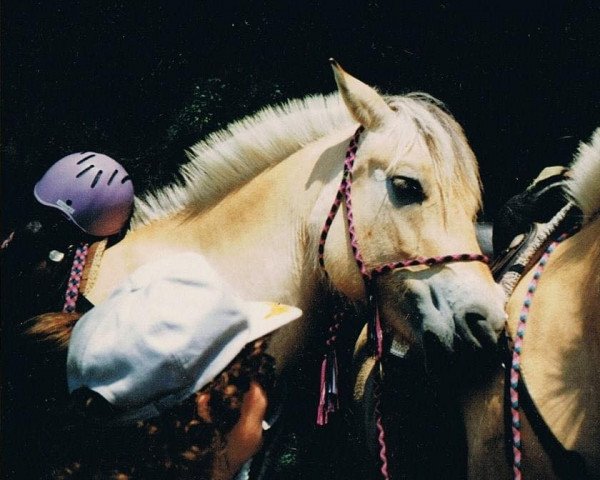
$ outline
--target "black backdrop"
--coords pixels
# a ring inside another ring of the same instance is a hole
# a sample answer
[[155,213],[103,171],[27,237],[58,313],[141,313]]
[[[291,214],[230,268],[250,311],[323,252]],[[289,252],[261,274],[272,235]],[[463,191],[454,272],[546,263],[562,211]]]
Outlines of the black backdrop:
[[580,139],[586,139],[600,122],[600,5],[597,1],[547,2],[498,2],[402,1],[334,2],[262,1],[131,2],[113,1],[82,2],[5,0],[2,4],[2,176],[4,227],[22,213],[34,183],[47,167],[62,156],[77,150],[97,150],[121,160],[133,176],[138,192],[167,182],[184,158],[184,149],[206,134],[270,102],[312,93],[331,92],[336,88],[326,59],[333,55],[350,73],[390,94],[422,89],[444,101],[465,129],[480,162],[485,192],[485,217],[490,220],[501,203],[528,183],[544,165],[568,163]]
[[327,60],[332,55],[353,75],[392,94],[422,89],[444,101],[463,126],[480,161],[485,193],[485,218],[490,220],[504,200],[524,188],[543,166],[568,163],[579,141],[587,138],[600,122],[600,4],[596,0],[564,2],[379,1],[313,2],[284,0],[233,2],[207,0],[194,2],[110,0],[89,2],[6,0],[0,2],[2,16],[1,75],[2,232],[5,236],[15,221],[27,215],[33,184],[50,164],[73,151],[96,150],[120,160],[132,174],[138,192],[167,183],[184,158],[184,149],[208,133],[267,104],[312,93],[328,93],[336,89]]

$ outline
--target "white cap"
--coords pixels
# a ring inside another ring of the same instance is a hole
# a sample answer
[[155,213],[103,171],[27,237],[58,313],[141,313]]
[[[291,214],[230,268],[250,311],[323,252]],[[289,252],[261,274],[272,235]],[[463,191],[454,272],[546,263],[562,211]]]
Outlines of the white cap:
[[84,386],[98,393],[113,405],[124,410],[121,421],[134,421],[152,417],[180,403],[210,382],[233,360],[246,344],[268,334],[301,316],[302,312],[298,308],[276,303],[244,301],[234,295],[201,255],[191,252],[171,256],[143,266],[130,275],[110,297],[81,317],[74,327],[69,344],[67,367],[69,392]]

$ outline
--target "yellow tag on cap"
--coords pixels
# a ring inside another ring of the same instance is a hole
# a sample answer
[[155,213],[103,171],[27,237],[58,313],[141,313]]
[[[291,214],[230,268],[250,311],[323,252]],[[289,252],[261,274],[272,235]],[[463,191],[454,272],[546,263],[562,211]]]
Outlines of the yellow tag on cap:
[[267,318],[285,313],[288,311],[288,306],[283,304],[273,303],[275,304],[272,304],[268,314],[264,317]]

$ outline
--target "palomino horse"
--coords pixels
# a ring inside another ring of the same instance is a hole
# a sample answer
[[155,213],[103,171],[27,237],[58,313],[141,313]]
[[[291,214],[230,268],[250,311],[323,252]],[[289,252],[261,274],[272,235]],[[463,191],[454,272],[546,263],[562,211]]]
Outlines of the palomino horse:
[[[523,478],[527,479],[554,478],[600,478],[600,305],[600,187],[600,129],[597,129],[590,143],[581,145],[566,183],[566,195],[584,213],[580,230],[557,245],[544,261],[521,278],[507,304],[509,334],[514,341],[512,357],[505,362],[507,369],[515,365],[509,378],[510,396],[504,393],[505,376],[501,372],[490,382],[467,391],[464,400],[470,478],[478,479]],[[514,439],[505,443],[505,433]],[[512,471],[506,453],[513,462]],[[565,232],[557,231],[555,237]]]
[[[201,252],[229,283],[245,297],[280,301],[299,306],[305,313],[305,321],[293,333],[289,328],[272,340],[275,357],[285,364],[303,349],[304,332],[316,319],[312,316],[314,300],[336,290],[353,301],[365,301],[365,291],[342,214],[333,220],[324,249],[323,257],[328,276],[319,266],[317,255],[321,233],[341,178],[344,153],[357,124],[363,124],[353,172],[353,201],[356,239],[360,243],[365,264],[372,268],[392,261],[459,253],[480,253],[473,223],[480,205],[480,187],[476,161],[459,125],[430,97],[418,94],[382,98],[375,90],[344,72],[336,63],[332,64],[341,96],[315,96],[274,108],[267,108],[256,115],[240,121],[191,148],[191,161],[181,168],[183,181],[147,196],[137,203],[132,229],[122,241],[105,252],[94,286],[85,293],[92,303],[101,302],[128,272],[157,257],[188,250]],[[451,342],[454,330],[460,330],[466,342],[485,342],[495,337],[504,324],[502,298],[485,264],[478,262],[458,262],[434,269],[436,274],[413,282],[408,288],[419,307],[419,322],[446,342]],[[474,316],[483,327],[470,329],[467,320]],[[447,311],[435,306],[443,300]]]
[[[404,280],[385,283],[385,295],[376,295],[382,309],[410,337],[429,332],[450,348],[457,336],[472,345],[492,345],[505,324],[503,297],[485,264],[481,260],[473,223],[480,206],[480,184],[476,161],[460,126],[435,99],[423,94],[384,97],[331,62],[340,95],[314,96],[265,110],[235,123],[191,148],[190,161],[181,168],[182,180],[137,201],[131,230],[124,239],[104,252],[93,286],[89,280],[84,294],[94,305],[102,301],[129,272],[156,258],[183,251],[199,251],[243,297],[283,302],[298,306],[305,312],[304,319],[276,334],[269,345],[280,369],[291,371],[305,364],[308,352],[317,352],[323,344],[308,343],[309,333],[325,329],[320,306],[341,296],[359,304],[367,301],[365,278],[374,268],[397,261],[439,256],[443,262]],[[410,301],[410,319],[395,299],[401,294]],[[355,165],[344,171],[344,155],[350,150]],[[340,205],[338,216],[330,211],[337,194]],[[356,263],[360,255],[362,270]],[[350,178],[353,183],[350,203]],[[383,280],[391,273],[380,274]]]

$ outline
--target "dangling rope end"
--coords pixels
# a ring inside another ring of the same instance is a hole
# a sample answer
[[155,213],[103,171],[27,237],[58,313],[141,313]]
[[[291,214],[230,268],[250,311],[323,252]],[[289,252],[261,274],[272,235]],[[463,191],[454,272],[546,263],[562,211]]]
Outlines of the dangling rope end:
[[333,413],[339,409],[338,370],[338,365],[336,352],[333,348],[331,351],[325,354],[321,366],[321,373],[320,392],[316,423],[320,426],[326,425],[329,420],[329,414]]

